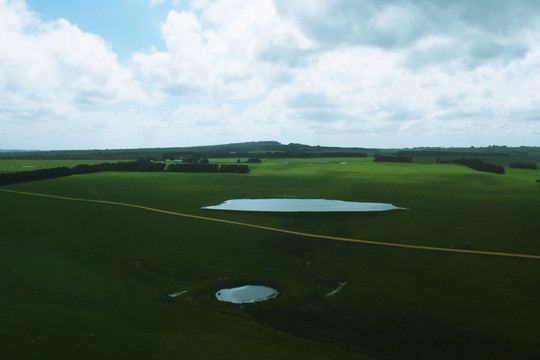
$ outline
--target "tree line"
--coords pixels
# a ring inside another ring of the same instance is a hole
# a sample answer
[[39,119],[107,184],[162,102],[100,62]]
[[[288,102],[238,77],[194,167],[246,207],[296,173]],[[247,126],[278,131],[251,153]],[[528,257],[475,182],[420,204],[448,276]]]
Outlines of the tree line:
[[[261,152],[256,154],[262,158],[316,158],[339,157],[367,157],[367,153],[354,152],[324,151],[326,152],[308,151],[310,152],[302,151],[296,151],[292,150],[290,151]],[[235,156],[239,156],[236,153]]]
[[425,156],[430,157],[453,156],[457,157],[458,156],[464,157],[465,156],[496,157],[509,157],[511,153],[503,152],[492,152],[473,150],[468,151],[438,150],[402,150],[397,152],[397,156],[413,156],[420,157]]
[[27,171],[7,173],[0,173],[0,185],[5,185],[23,182],[40,180],[63,177],[68,176],[72,174],[71,169],[67,167],[56,167],[58,168],[40,169],[31,171]]
[[509,164],[509,167],[512,168],[531,169],[536,170],[538,169],[538,165],[536,163],[532,162],[513,162]]
[[316,158],[339,157],[367,157],[367,153],[353,152],[348,152],[330,151],[326,152],[318,151],[304,151],[288,150],[286,151],[273,151],[259,152],[255,154],[247,151],[238,151],[234,152],[220,151],[210,151],[202,153],[194,152],[190,151],[186,152],[166,152],[161,155],[161,160],[169,160],[180,159],[184,162],[196,162],[203,157],[218,158],[251,158],[255,155],[261,158]]
[[477,171],[488,172],[499,174],[506,174],[503,166],[498,165],[484,162],[479,159],[462,158],[456,159],[439,159],[435,162],[443,164],[458,164],[466,166],[472,169]]
[[[109,171],[130,172],[164,172],[166,164],[148,161],[146,158],[131,162],[103,163],[91,165],[85,164],[79,164],[72,168],[65,167],[61,167],[28,171],[5,173],[0,173],[0,185],[5,185],[24,182],[64,177],[72,175],[86,174]],[[223,165],[204,163],[192,163],[190,164],[173,164],[168,167],[166,171],[171,172],[211,172],[247,174],[250,170],[247,165]]]
[[172,164],[167,167],[167,172],[187,172],[194,173],[198,172],[209,173],[237,173],[244,174],[249,172],[250,170],[247,165],[227,164],[216,164],[202,163],[186,163]]
[[164,171],[166,165],[162,163],[155,163],[150,161],[146,159],[140,159],[140,160],[129,162],[105,163],[96,164],[92,165],[82,164],[77,165],[71,169],[72,174],[85,174],[99,172],[110,171],[133,172],[159,172]]

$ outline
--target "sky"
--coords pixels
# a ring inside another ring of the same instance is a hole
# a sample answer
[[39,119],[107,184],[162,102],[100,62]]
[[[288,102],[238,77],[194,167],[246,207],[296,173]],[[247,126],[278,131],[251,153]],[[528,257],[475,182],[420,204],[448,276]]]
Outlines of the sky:
[[192,146],[268,140],[326,146],[393,148],[436,146],[449,147],[502,145],[515,146],[540,146],[540,0],[213,0],[0,0],[0,149],[103,149]]

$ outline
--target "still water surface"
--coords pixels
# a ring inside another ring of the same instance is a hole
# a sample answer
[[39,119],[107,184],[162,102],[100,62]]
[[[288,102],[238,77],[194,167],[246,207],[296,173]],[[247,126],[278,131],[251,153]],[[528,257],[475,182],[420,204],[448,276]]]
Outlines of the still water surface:
[[264,301],[277,297],[278,291],[275,289],[269,287],[256,285],[247,285],[239,287],[228,289],[222,289],[215,293],[217,300],[225,302],[236,303],[234,304],[250,303]]
[[335,200],[315,199],[232,199],[218,205],[203,207],[203,209],[218,210],[252,211],[273,212],[365,212],[384,211],[400,209],[404,209],[391,204],[383,203],[356,202]]

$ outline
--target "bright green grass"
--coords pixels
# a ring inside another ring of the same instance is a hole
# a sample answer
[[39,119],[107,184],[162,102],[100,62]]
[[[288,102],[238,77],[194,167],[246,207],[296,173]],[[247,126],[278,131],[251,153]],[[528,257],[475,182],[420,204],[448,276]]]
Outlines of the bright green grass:
[[52,168],[61,167],[73,167],[80,164],[89,164],[89,165],[107,162],[114,163],[122,160],[0,160],[0,173],[5,172],[11,172],[30,171],[40,169]]
[[[303,358],[307,359],[356,358],[363,354],[378,359],[496,359],[540,357],[539,337],[540,261],[473,255],[440,253],[317,240],[159,214],[128,208],[31,197],[0,192],[2,237],[0,243],[1,282],[5,293],[0,305],[3,322],[0,341],[0,358],[70,358]],[[13,185],[9,189],[132,203],[163,209],[309,232],[364,239],[461,248],[470,240],[476,249],[540,254],[537,219],[540,212],[540,191],[534,181],[537,173],[509,169],[506,175],[480,173],[458,165],[377,164],[367,159],[278,159],[250,165],[251,174],[101,173]],[[375,214],[271,214],[207,211],[199,208],[234,198],[267,198],[272,197],[322,198],[357,201],[388,202],[411,210]],[[218,289],[248,283],[277,287],[282,294],[273,301],[241,307],[217,302],[213,295]],[[350,282],[334,297],[323,297],[338,285],[333,281]],[[161,299],[164,294],[189,289],[188,293],[174,299]]]

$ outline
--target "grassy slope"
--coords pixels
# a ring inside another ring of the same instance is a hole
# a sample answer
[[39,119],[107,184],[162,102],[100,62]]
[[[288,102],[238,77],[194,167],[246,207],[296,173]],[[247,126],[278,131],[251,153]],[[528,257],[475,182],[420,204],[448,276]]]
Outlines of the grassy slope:
[[[117,207],[36,198],[0,192],[2,236],[1,246],[2,282],[6,295],[0,303],[2,318],[0,357],[44,358],[54,352],[59,357],[109,357],[158,358],[181,356],[207,358],[286,358],[355,358],[354,352],[380,358],[427,359],[540,358],[536,340],[540,334],[538,303],[540,299],[538,261],[437,253],[313,240]],[[510,170],[505,176],[476,172],[457,165],[375,164],[366,159],[357,160],[323,159],[269,160],[253,167],[251,175],[102,173],[14,185],[6,188],[142,204],[159,208],[311,232],[386,241],[461,247],[470,240],[477,249],[540,254],[536,220],[540,210],[540,191],[534,182],[537,172]],[[215,204],[230,198],[296,197],[388,202],[411,209],[383,214],[332,214],[292,215],[199,211],[201,206]],[[276,286],[283,294],[273,301],[239,307],[214,301],[212,294],[220,288],[247,282]],[[330,298],[322,296],[337,286],[336,281],[350,281],[340,293]],[[191,291],[174,299],[162,299],[163,294],[187,289]]]

